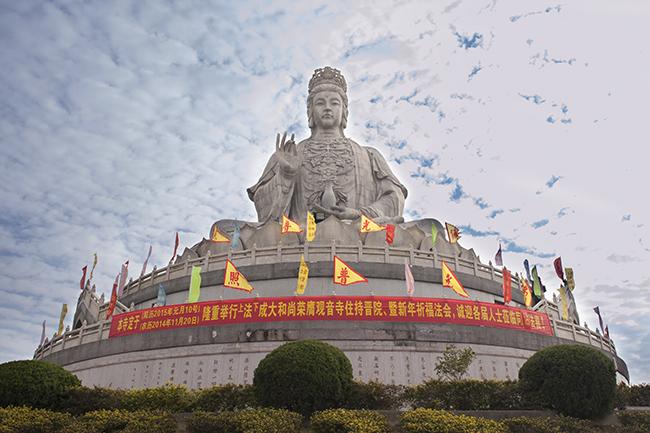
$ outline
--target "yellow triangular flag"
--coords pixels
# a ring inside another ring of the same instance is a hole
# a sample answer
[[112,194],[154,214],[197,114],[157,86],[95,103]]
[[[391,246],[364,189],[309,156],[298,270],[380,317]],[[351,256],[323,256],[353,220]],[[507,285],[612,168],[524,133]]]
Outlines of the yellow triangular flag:
[[448,287],[450,288],[459,295],[463,297],[469,297],[468,293],[465,290],[461,283],[448,266],[443,260],[442,263],[442,283],[443,287]]
[[385,227],[377,224],[371,219],[362,214],[361,219],[360,232],[363,233],[373,232],[385,230]]
[[526,279],[522,277],[520,277],[520,282],[521,288],[524,298],[525,305],[528,307],[532,307],[532,290],[529,285]]
[[569,320],[568,305],[566,289],[563,285],[559,289],[560,296],[561,300],[561,316],[562,320],[567,321]]
[[237,269],[231,261],[227,258],[226,265],[224,276],[224,280],[223,285],[227,287],[245,291],[250,292],[254,289],[247,280]]
[[228,243],[232,241],[218,230],[217,226],[215,226],[212,232],[210,240],[214,242],[221,243]]
[[448,235],[450,244],[451,243],[456,243],[461,236],[460,235],[459,229],[455,226],[451,224],[447,223],[445,223],[446,228]]
[[290,219],[284,215],[282,217],[281,233],[283,234],[292,233],[298,233],[302,232],[302,230],[298,224]]
[[295,293],[300,295],[304,294],[305,289],[307,284],[309,269],[304,259],[304,256],[301,255],[301,258],[297,283],[296,291]]
[[316,222],[313,213],[312,213],[308,211],[307,214],[307,227],[306,240],[310,242],[314,240],[316,233]]
[[346,286],[349,285],[363,282],[367,282],[367,279],[360,274],[354,270],[346,263],[342,260],[336,256],[334,256],[334,266],[333,283]]
[[60,318],[57,335],[59,336],[62,334],[64,327],[64,321],[67,314],[68,308],[67,304],[63,303],[62,308],[60,315]]

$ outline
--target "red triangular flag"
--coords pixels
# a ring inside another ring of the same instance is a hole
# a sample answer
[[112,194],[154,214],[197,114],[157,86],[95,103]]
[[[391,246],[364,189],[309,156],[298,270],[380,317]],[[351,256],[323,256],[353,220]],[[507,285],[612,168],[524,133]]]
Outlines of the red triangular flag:
[[387,224],[385,228],[385,236],[386,242],[390,245],[392,245],[394,240],[395,232],[395,225],[391,224]]

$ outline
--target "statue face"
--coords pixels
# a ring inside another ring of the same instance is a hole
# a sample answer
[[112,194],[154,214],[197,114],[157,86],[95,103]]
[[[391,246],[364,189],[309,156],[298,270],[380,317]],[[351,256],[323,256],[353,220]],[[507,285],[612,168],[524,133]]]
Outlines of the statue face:
[[343,110],[343,102],[341,97],[336,91],[320,91],[314,97],[312,103],[312,113],[315,126],[322,129],[329,129],[340,128],[342,122]]

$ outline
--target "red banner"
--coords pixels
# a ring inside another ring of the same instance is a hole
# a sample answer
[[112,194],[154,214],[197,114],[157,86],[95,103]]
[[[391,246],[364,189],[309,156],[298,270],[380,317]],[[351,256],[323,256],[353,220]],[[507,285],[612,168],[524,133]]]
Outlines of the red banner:
[[475,301],[466,301],[447,299],[400,297],[355,296],[295,297],[243,299],[182,304],[138,310],[115,315],[111,323],[109,337],[123,336],[160,330],[226,324],[318,320],[379,321],[442,323],[507,328],[548,335],[554,335],[547,314],[529,310]]

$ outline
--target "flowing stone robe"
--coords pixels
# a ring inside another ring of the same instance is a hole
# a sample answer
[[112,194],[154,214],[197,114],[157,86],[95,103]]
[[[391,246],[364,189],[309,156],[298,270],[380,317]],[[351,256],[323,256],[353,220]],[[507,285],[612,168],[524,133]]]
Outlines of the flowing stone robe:
[[279,220],[283,214],[296,221],[304,221],[308,210],[312,210],[313,204],[320,204],[322,197],[326,190],[333,190],[337,205],[359,210],[366,215],[379,221],[397,221],[401,219],[407,190],[394,175],[382,155],[375,149],[361,146],[349,138],[341,138],[325,141],[309,139],[300,142],[297,146],[299,167],[294,178],[290,180],[284,179],[280,172],[280,166],[275,153],[269,160],[258,182],[247,190],[249,198],[254,202],[258,215],[258,221]]

